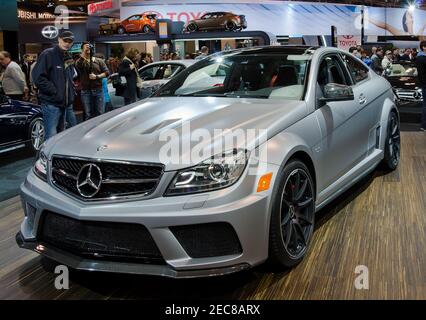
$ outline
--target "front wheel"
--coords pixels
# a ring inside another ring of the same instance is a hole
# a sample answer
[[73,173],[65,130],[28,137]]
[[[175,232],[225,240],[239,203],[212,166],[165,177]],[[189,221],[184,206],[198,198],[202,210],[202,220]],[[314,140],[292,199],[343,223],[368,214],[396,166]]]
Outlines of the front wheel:
[[232,21],[228,21],[225,26],[225,29],[228,31],[234,31],[236,28],[236,24]]
[[396,169],[399,163],[400,157],[400,125],[398,117],[395,112],[391,112],[389,116],[388,123],[384,154],[383,164],[385,168],[392,171]]
[[35,118],[31,123],[29,127],[29,133],[30,147],[33,152],[37,152],[40,148],[43,143],[44,143],[45,135],[44,121],[40,118]]
[[269,248],[269,259],[276,265],[287,268],[295,266],[302,260],[306,253],[314,230],[315,210],[315,205],[314,184],[308,169],[304,163],[298,160],[293,160],[286,165],[277,178],[278,186],[274,189],[273,200],[273,205],[270,223]]
[[150,26],[146,25],[143,27],[143,33],[145,33],[146,34],[151,32],[151,30]]

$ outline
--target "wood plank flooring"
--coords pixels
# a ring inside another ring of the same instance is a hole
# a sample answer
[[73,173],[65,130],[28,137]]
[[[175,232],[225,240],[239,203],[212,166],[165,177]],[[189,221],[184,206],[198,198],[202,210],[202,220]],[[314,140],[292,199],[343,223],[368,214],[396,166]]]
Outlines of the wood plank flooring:
[[[155,277],[135,276],[79,272],[71,272],[69,290],[56,290],[54,286],[55,274],[42,264],[37,254],[18,248],[14,239],[23,215],[19,198],[16,197],[0,203],[0,299],[171,299],[291,299],[426,299],[426,133],[404,132],[402,136],[402,158],[398,170],[389,174],[376,171],[351,189],[319,213],[311,247],[304,261],[292,270],[276,271],[267,266],[261,266],[247,272],[220,278],[189,280],[174,280]],[[357,290],[354,285],[356,276],[355,269],[357,265],[366,265],[369,271],[369,290]]]

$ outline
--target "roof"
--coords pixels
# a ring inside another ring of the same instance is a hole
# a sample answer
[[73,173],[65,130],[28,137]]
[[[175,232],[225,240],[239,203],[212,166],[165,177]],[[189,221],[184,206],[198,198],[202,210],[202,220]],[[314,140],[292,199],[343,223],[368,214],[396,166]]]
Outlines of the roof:
[[322,47],[306,46],[300,46],[285,45],[281,46],[264,46],[245,48],[232,50],[223,52],[225,55],[229,53],[238,54],[239,52],[246,55],[251,54],[302,54],[307,53],[308,50],[314,51]]

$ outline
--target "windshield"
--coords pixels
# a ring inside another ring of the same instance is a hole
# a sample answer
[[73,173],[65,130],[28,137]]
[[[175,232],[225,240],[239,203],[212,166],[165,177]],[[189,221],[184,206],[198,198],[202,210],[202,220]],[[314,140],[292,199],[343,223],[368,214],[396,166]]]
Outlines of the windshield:
[[307,75],[309,56],[299,55],[272,54],[256,55],[231,55],[206,58],[182,72],[159,90],[155,96],[186,96],[250,98],[302,100],[304,94]]
[[418,75],[416,67],[412,65],[408,64],[402,65],[404,64],[393,64],[389,66],[390,67],[386,70],[386,74],[390,77],[395,77],[408,76],[415,77]]

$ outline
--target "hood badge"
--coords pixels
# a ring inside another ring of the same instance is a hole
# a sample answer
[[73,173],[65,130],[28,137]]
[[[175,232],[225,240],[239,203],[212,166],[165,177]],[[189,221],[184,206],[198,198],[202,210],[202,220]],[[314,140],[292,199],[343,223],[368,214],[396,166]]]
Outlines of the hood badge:
[[102,180],[102,174],[101,169],[96,165],[91,163],[83,166],[80,170],[77,176],[77,180],[76,185],[78,191],[79,191],[80,195],[86,198],[91,198],[97,194],[101,188]]
[[108,147],[107,145],[101,145],[103,146],[99,146],[97,149],[98,152],[106,150]]

